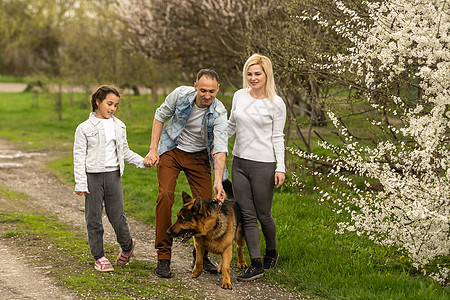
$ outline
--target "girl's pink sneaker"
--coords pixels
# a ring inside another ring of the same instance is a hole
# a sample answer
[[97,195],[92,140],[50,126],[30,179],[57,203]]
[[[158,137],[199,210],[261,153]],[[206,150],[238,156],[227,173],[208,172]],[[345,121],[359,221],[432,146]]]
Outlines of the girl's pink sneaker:
[[121,251],[117,258],[117,265],[121,266],[125,266],[129,261],[132,254],[134,250],[135,243],[133,239],[132,242],[132,249],[128,252],[124,252],[122,249]]
[[114,269],[112,265],[106,257],[102,257],[96,261],[94,266],[95,270],[105,272],[110,271],[114,271]]

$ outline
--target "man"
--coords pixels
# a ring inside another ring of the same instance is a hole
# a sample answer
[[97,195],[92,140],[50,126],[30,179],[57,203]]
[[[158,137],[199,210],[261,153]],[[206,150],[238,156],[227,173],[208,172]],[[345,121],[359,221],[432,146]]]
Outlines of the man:
[[[215,71],[208,69],[203,69],[198,72],[194,87],[180,86],[167,96],[163,104],[156,110],[153,124],[150,149],[144,160],[144,166],[157,166],[159,190],[155,215],[156,229],[155,245],[158,259],[156,274],[161,277],[171,278],[170,266],[172,238],[165,233],[171,225],[171,209],[174,202],[174,194],[177,178],[180,172],[184,171],[191,189],[192,197],[212,198],[211,171],[211,162],[214,169],[214,190],[215,200],[223,201],[225,197],[225,192],[222,185],[225,167],[225,161],[228,150],[227,139],[227,112],[223,104],[216,97],[219,87],[219,77]],[[217,269],[209,260],[205,253],[203,265],[204,270],[210,273],[217,273]],[[229,177],[226,170],[225,177]]]

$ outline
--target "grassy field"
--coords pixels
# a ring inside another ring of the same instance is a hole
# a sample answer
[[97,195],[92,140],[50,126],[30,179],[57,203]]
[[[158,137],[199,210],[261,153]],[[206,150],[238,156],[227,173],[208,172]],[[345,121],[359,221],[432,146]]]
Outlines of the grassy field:
[[[309,185],[301,194],[292,187],[286,186],[274,194],[273,214],[277,225],[278,250],[281,258],[276,269],[268,271],[264,279],[272,283],[280,284],[307,296],[329,299],[450,299],[449,291],[413,269],[408,262],[401,258],[402,254],[394,249],[388,249],[373,244],[365,238],[351,234],[335,235],[336,223],[341,220],[330,209],[316,201],[319,197],[312,188],[313,182],[310,178],[305,178]],[[49,165],[67,184],[73,184],[72,144],[74,131],[77,125],[86,119],[89,113],[89,101],[84,94],[75,94],[73,101],[69,101],[69,95],[64,97],[62,120],[59,121],[55,106],[55,97],[51,95],[40,95],[38,101],[33,100],[32,95],[27,93],[0,93],[0,137],[8,139],[27,149],[44,150],[55,149],[61,157]],[[158,188],[155,168],[145,171],[137,169],[133,166],[127,166],[123,179],[123,183],[126,213],[150,224],[154,224],[154,213]],[[120,108],[116,115],[127,124],[128,139],[131,149],[143,156],[147,155],[154,109],[149,98],[145,96],[139,97],[126,95],[121,99]],[[174,213],[181,207],[181,190],[190,191],[185,178],[182,174],[177,185]],[[230,108],[229,96],[223,99],[227,107]],[[231,154],[227,161],[229,167],[231,163]],[[79,259],[83,263],[84,258]]]
[[0,75],[0,82],[11,83],[27,83],[27,82],[32,80],[31,78],[19,77],[12,76]]

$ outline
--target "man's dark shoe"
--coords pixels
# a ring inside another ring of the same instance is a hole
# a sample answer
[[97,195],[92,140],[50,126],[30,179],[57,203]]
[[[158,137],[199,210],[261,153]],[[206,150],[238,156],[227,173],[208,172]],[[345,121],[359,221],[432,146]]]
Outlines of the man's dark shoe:
[[[217,267],[210,261],[208,257],[204,257],[203,260],[203,271],[207,272],[210,274],[217,274],[218,272]],[[195,259],[194,257],[193,262],[191,268],[193,269],[195,265]]]
[[218,272],[217,267],[210,261],[208,257],[204,257],[203,260],[203,271],[207,272],[211,274],[217,274]]
[[155,272],[159,277],[166,278],[171,278],[172,276],[171,272],[170,271],[170,260],[158,260],[157,267]]
[[237,276],[237,280],[240,281],[250,281],[263,277],[265,274],[264,267],[261,265],[259,268],[253,265],[249,265],[251,266],[247,268],[244,274]]
[[263,261],[264,269],[268,269],[273,268],[275,267],[279,258],[279,255],[276,251],[274,256],[271,256],[265,255]]

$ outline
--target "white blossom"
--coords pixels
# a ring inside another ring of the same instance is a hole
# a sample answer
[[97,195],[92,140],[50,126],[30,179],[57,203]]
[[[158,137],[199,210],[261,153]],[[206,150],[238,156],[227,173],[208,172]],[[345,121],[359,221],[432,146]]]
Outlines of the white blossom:
[[[448,109],[450,102],[450,15],[448,11],[448,0],[389,0],[373,3],[369,1],[365,2],[369,10],[370,25],[365,24],[355,11],[350,9],[341,1],[335,0],[336,5],[350,20],[346,23],[338,23],[331,27],[336,33],[348,38],[353,44],[348,50],[348,54],[339,54],[326,60],[342,73],[347,69],[357,75],[358,85],[366,87],[368,100],[375,110],[389,109],[370,97],[370,91],[388,88],[391,81],[397,76],[401,75],[417,83],[423,92],[422,100],[409,109],[406,103],[412,103],[404,96],[393,95],[390,100],[398,106],[392,115],[398,115],[401,109],[406,112],[401,116],[404,126],[386,126],[390,131],[408,138],[409,143],[382,141],[374,148],[363,146],[352,139],[346,128],[342,126],[334,113],[330,112],[328,116],[345,141],[344,147],[338,147],[325,142],[318,143],[323,147],[336,153],[338,158],[331,161],[334,166],[327,176],[343,182],[353,191],[352,195],[344,193],[333,184],[333,194],[323,190],[322,199],[333,195],[336,206],[335,213],[348,214],[350,221],[339,223],[337,233],[342,233],[346,230],[366,235],[378,244],[398,247],[405,252],[415,267],[442,283],[448,280],[449,271],[448,267],[440,265],[437,273],[426,272],[426,266],[440,257],[448,256],[450,251],[449,227],[450,205],[450,149],[446,140],[450,127],[450,113]],[[360,176],[376,179],[383,187],[382,191],[377,193],[359,189],[350,177],[341,175],[341,170],[349,170]],[[329,27],[327,21],[319,13],[314,17],[321,25]],[[327,160],[313,155],[296,152],[301,157]],[[387,77],[380,79],[376,73],[380,71],[386,71]],[[382,122],[372,121],[373,126],[383,126]],[[355,206],[359,209],[350,209],[349,205]]]

